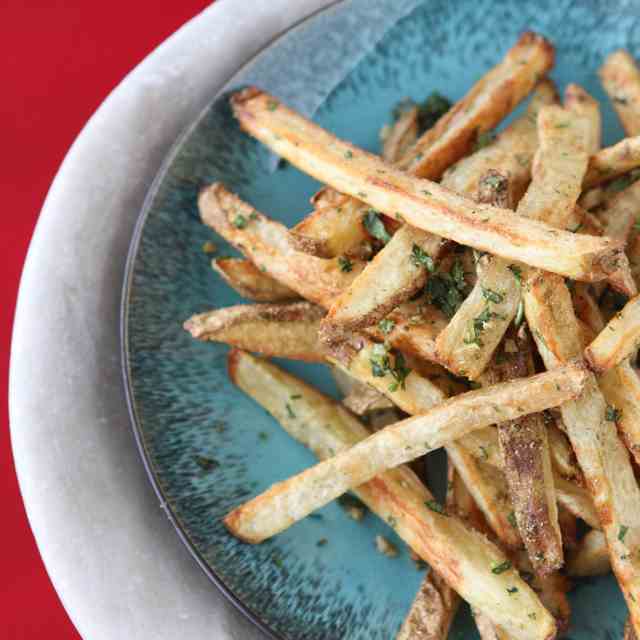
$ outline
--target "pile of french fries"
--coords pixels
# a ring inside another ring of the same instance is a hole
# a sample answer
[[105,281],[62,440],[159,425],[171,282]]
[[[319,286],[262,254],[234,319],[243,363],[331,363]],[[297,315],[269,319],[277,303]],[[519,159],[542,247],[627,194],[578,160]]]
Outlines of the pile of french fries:
[[[239,126],[284,159],[326,185],[312,200],[313,211],[291,230],[260,212],[218,183],[205,187],[198,198],[202,221],[242,253],[244,258],[214,259],[213,266],[226,282],[253,303],[200,313],[184,324],[194,338],[230,344],[229,373],[233,382],[269,412],[292,437],[312,449],[319,464],[270,488],[225,516],[227,530],[245,542],[260,543],[349,491],[394,529],[416,556],[435,568],[426,577],[397,638],[445,640],[461,597],[470,604],[482,639],[548,640],[570,628],[569,578],[614,572],[629,608],[628,634],[640,633],[640,493],[632,464],[640,462],[640,380],[634,363],[640,338],[640,233],[640,69],[625,51],[612,52],[600,68],[600,79],[629,137],[602,149],[600,104],[577,84],[567,85],[562,102],[548,75],[554,64],[554,47],[540,35],[526,32],[496,65],[453,106],[439,95],[422,107],[405,103],[384,130],[381,158],[337,138],[258,88],[243,89],[230,99]],[[265,359],[250,353],[330,364],[345,396],[338,403]],[[425,454],[444,446],[450,461],[446,504],[437,503],[420,476]],[[531,93],[525,112],[496,134],[493,129]],[[580,537],[579,520],[591,529]]]

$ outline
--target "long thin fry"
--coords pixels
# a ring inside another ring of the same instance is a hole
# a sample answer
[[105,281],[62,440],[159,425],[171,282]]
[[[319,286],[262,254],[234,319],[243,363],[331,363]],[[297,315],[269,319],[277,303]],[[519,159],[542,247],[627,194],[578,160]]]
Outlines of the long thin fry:
[[477,204],[430,181],[418,179],[393,168],[378,158],[338,139],[285,106],[269,95],[252,87],[232,96],[234,114],[245,130],[307,173],[339,190],[356,198],[392,217],[399,212],[408,224],[477,249],[494,253],[508,260],[516,260],[579,280],[594,281],[605,279],[626,260],[620,244],[609,239],[575,234],[551,228],[547,225],[521,217],[514,217],[510,211],[487,205]]
[[640,70],[631,55],[626,50],[618,50],[608,56],[599,71],[600,79],[605,90],[609,96],[627,134],[631,136],[640,134]]
[[[454,515],[449,515],[437,505],[429,492],[408,467],[401,466],[376,477],[355,490],[356,495],[374,512],[393,525],[397,533],[426,561],[437,567],[444,580],[464,598],[510,632],[514,638],[521,640],[548,640],[554,635],[555,623],[531,589],[508,564],[505,555],[483,536],[467,527]],[[367,436],[367,430],[350,414],[336,403],[301,381],[271,364],[236,350],[230,355],[229,366],[231,379],[273,415],[288,433],[307,446],[322,460],[337,452],[351,448]],[[537,621],[535,627],[527,623],[533,617]],[[496,566],[501,566],[501,571],[491,571]]]
[[598,372],[603,372],[617,365],[634,352],[640,344],[640,296],[636,296],[628,302],[622,310],[612,318],[585,351],[585,356],[591,367]]
[[599,103],[579,85],[572,83],[566,86],[564,97],[564,106],[578,115],[588,121],[588,138],[585,147],[586,151],[590,154],[595,154],[601,149],[602,128],[602,124]]
[[605,235],[626,242],[636,222],[637,215],[640,210],[640,181],[636,181],[606,201],[597,213],[599,219],[602,224]]
[[299,295],[295,292],[263,272],[251,262],[241,258],[219,258],[212,260],[212,267],[223,279],[226,283],[244,297],[257,302],[275,303],[280,302],[289,302],[299,299]]
[[539,78],[544,76],[554,64],[554,50],[550,43],[538,34],[528,32],[523,34],[515,45],[507,53],[501,62],[476,83],[463,99],[438,120],[436,124],[419,139],[400,161],[400,168],[410,171],[420,176],[436,179],[454,162],[471,151],[477,140],[478,135],[493,128],[533,89]]
[[[624,595],[636,628],[640,627],[640,557],[637,550],[640,540],[640,494],[626,449],[618,437],[614,414],[609,410],[594,376],[589,374],[585,388],[578,399],[562,405],[561,411],[565,427],[597,509],[602,528],[606,536],[612,566]],[[525,290],[525,313],[540,353],[548,370],[580,357],[581,352],[576,321],[570,295],[564,282],[556,276],[546,274],[533,276]]]
[[353,487],[358,486],[380,473],[421,456],[454,440],[471,431],[499,421],[516,419],[523,415],[555,406],[577,396],[582,388],[586,373],[580,366],[569,365],[564,368],[522,380],[518,380],[466,393],[441,403],[425,414],[410,418],[377,432],[366,440],[286,481],[276,484],[266,492],[234,510],[225,519],[225,524],[234,535],[248,542],[258,543],[278,533]]
[[[613,145],[602,149],[590,157],[588,169],[583,181],[583,189],[591,188],[625,174],[640,166],[640,134],[633,137],[628,137]],[[592,205],[583,204],[587,208],[591,208]]]
[[324,312],[321,308],[307,302],[277,305],[271,304],[238,305],[212,311],[193,316],[184,323],[184,327],[194,338],[205,341],[223,342],[239,348],[272,356],[315,362],[324,362],[325,358],[318,341],[318,331]]
[[445,172],[442,179],[442,185],[461,194],[469,195],[476,192],[480,179],[493,169],[508,177],[508,202],[517,203],[524,193],[531,179],[531,167],[534,155],[538,146],[537,119],[540,108],[545,105],[558,103],[558,97],[555,87],[549,79],[543,79],[536,87],[525,113],[499,133],[494,141],[476,151],[471,155],[460,160]]
[[619,432],[627,447],[637,463],[640,464],[640,379],[637,371],[628,358],[599,376],[599,383],[608,405],[610,413],[614,419]]

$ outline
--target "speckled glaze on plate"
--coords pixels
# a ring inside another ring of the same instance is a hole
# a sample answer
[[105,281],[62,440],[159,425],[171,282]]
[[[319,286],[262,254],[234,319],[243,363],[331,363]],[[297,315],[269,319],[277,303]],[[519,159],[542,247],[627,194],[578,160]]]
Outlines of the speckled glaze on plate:
[[[178,142],[151,189],[133,241],[123,299],[123,351],[127,389],[136,436],[153,485],[182,539],[214,582],[260,626],[275,638],[321,640],[388,639],[395,635],[423,577],[392,530],[370,513],[361,524],[353,521],[334,503],[259,547],[239,543],[221,526],[221,517],[240,502],[313,463],[313,456],[281,431],[275,421],[227,380],[225,346],[195,342],[180,326],[191,314],[241,301],[212,271],[202,246],[208,239],[217,243],[219,255],[235,253],[200,223],[195,200],[200,187],[219,179],[265,213],[291,226],[309,211],[308,198],[319,185],[289,166],[272,171],[273,161],[261,146],[240,132],[229,111],[225,91]],[[637,2],[532,2],[475,0],[451,3],[427,0],[399,20],[378,40],[379,22],[385,19],[384,3],[349,2],[322,13],[275,42],[229,83],[227,90],[254,82],[299,107],[313,110],[316,104],[305,104],[304,96],[314,96],[319,106],[313,118],[328,129],[364,148],[378,150],[377,134],[395,102],[407,95],[420,100],[434,89],[456,99],[513,44],[521,30],[532,29],[547,35],[557,47],[557,65],[552,75],[561,89],[569,81],[578,82],[603,102],[605,144],[615,141],[623,134],[594,74],[606,53],[622,46],[640,54],[640,7]],[[579,582],[571,597],[574,612],[571,639],[620,638],[626,608],[613,579],[609,577]],[[334,393],[333,383],[320,365],[282,364],[327,392]],[[402,550],[397,559],[386,558],[375,550],[375,535],[384,534]],[[452,637],[472,638],[477,636],[466,608],[457,618]],[[354,60],[348,74],[337,84],[326,75],[326,66],[337,60]],[[442,470],[442,457],[434,453],[432,470]],[[304,73],[288,73],[294,59]],[[378,43],[361,55],[366,40]],[[197,464],[199,456],[212,461],[210,465]],[[316,545],[324,537],[329,544]]]

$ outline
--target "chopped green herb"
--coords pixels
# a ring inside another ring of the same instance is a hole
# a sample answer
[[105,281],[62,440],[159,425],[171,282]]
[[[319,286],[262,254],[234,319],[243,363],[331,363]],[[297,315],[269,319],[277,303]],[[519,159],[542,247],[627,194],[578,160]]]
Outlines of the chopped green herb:
[[391,515],[387,518],[388,525],[394,528],[397,526],[397,521],[395,517]]
[[346,159],[350,159],[353,158],[353,153],[351,150],[347,150],[344,155],[344,156]]
[[574,233],[578,233],[583,226],[583,224],[582,222],[578,224],[572,229],[569,230]]
[[279,104],[276,100],[269,100],[267,103],[267,109],[270,111],[274,111],[278,108]]
[[425,504],[429,509],[441,515],[447,516],[443,506],[435,500],[431,499],[427,501],[426,500]]
[[490,302],[497,304],[502,303],[504,299],[504,295],[497,292],[489,288],[482,287],[482,292],[483,298]]
[[538,329],[534,329],[534,334],[542,344],[544,347],[548,348],[546,341],[544,337]]
[[532,612],[528,614],[528,617],[533,620],[535,620],[537,618],[537,614],[534,612]]
[[288,417],[293,419],[296,418],[296,415],[292,409],[289,403],[286,403],[285,405]]
[[518,592],[518,588],[514,586],[515,587],[510,587],[506,589],[509,594],[513,594]]
[[525,167],[529,164],[530,160],[530,156],[526,154],[517,154],[515,155],[516,161],[521,165],[519,166]]
[[429,272],[433,273],[435,270],[435,265],[433,259],[420,247],[415,243],[412,248],[412,252],[410,257],[411,261],[415,266],[419,267],[421,266],[426,268]]
[[482,459],[487,460],[489,459],[489,455],[487,450],[485,446],[480,446],[479,448],[480,450]]
[[616,408],[611,405],[607,405],[605,412],[605,420],[617,423],[621,419],[622,415],[622,411]]
[[555,128],[560,129],[567,128],[571,125],[570,124],[569,122],[565,122],[563,123],[559,123],[555,125]]
[[425,195],[430,196],[433,194],[430,191],[426,190],[422,190],[422,193]]
[[201,455],[197,455],[193,457],[195,462],[204,472],[209,472],[217,468],[220,464],[215,460]]
[[391,238],[390,234],[387,231],[379,215],[375,210],[369,208],[363,219],[363,223],[366,230],[375,238],[381,241],[385,244],[387,244]]
[[513,264],[509,264],[508,268],[513,274],[516,280],[519,284],[522,284],[522,270],[520,266]]
[[257,220],[258,218],[258,214],[254,211],[255,212],[251,212],[251,213],[249,216],[250,220]]
[[519,302],[517,309],[516,314],[514,321],[516,327],[519,327],[523,320],[524,316],[524,303],[522,299]]
[[478,132],[475,145],[474,147],[474,151],[477,151],[490,145],[494,141],[496,136],[495,132],[491,131],[487,131],[485,132]]
[[494,564],[491,569],[491,572],[496,575],[499,575],[510,569],[512,566],[511,561],[507,560],[499,564]]
[[398,221],[403,222],[404,222],[404,218],[401,213],[397,212],[395,213],[395,217]]
[[353,264],[349,258],[345,256],[341,256],[338,258],[338,262],[341,272],[351,272],[353,268]]
[[294,400],[301,399],[302,397],[302,395],[300,394],[294,394],[290,396],[290,399]]
[[383,334],[386,335],[390,334],[393,330],[395,326],[395,322],[389,318],[385,318],[378,322],[378,327]]
[[431,128],[438,120],[442,116],[450,109],[451,103],[447,98],[437,92],[432,92],[418,107],[418,124],[421,133]]
[[427,281],[425,291],[427,302],[433,304],[442,311],[449,319],[453,316],[462,303],[466,294],[467,285],[465,279],[464,268],[462,264],[459,260],[455,260],[451,269],[450,273],[442,272],[434,273]]
[[358,197],[362,198],[366,198],[368,193],[361,191],[357,193]]
[[247,218],[241,214],[238,214],[235,218],[232,223],[236,228],[240,229],[244,229],[247,225]]
[[508,514],[507,519],[510,525],[515,528],[517,527],[517,523],[515,515],[516,514],[512,511]]
[[627,532],[628,532],[628,526],[622,525],[621,525],[619,529],[618,538],[619,541],[623,542]]
[[493,319],[505,319],[504,315],[496,313],[490,310],[488,304],[483,311],[472,321],[472,324],[467,334],[464,338],[464,344],[475,344],[480,347],[484,345],[481,339],[481,335],[484,330],[486,325]]
[[262,431],[260,432],[259,432],[258,436],[261,441],[267,441],[269,437],[268,433]]

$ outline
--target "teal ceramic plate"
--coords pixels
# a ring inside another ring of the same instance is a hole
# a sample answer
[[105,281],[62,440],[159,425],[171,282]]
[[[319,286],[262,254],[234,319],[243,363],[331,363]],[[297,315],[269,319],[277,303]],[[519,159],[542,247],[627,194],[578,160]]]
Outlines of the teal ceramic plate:
[[[260,546],[243,545],[225,532],[220,518],[236,505],[278,481],[313,464],[313,456],[281,431],[275,421],[227,380],[225,346],[195,342],[182,328],[182,322],[194,313],[241,301],[212,271],[202,245],[212,239],[223,254],[234,252],[200,223],[195,200],[200,187],[218,179],[267,214],[291,226],[309,210],[308,199],[319,185],[289,166],[273,170],[274,162],[262,148],[240,132],[228,109],[225,90],[178,141],[149,193],[132,245],[123,301],[123,344],[126,383],[136,437],[154,487],[182,539],[214,582],[261,627],[275,638],[319,640],[393,639],[423,577],[392,530],[370,514],[362,523],[353,522],[335,503]],[[366,149],[378,150],[377,132],[396,102],[407,95],[420,100],[435,89],[457,100],[483,72],[497,62],[525,28],[548,35],[557,48],[557,64],[553,76],[561,88],[569,81],[580,83],[602,101],[606,144],[623,135],[594,74],[606,53],[623,46],[640,55],[640,8],[636,2],[484,1],[366,2],[345,2],[316,16],[279,39],[231,81],[228,90],[253,82],[312,114],[322,126]],[[574,612],[571,639],[620,638],[626,608],[612,577],[580,582],[570,596]],[[284,363],[287,368],[332,394],[333,384],[322,366]],[[388,558],[375,551],[375,535],[384,534],[402,550],[397,559]],[[477,638],[467,610],[458,615],[452,638]],[[433,469],[442,463],[435,454]]]

